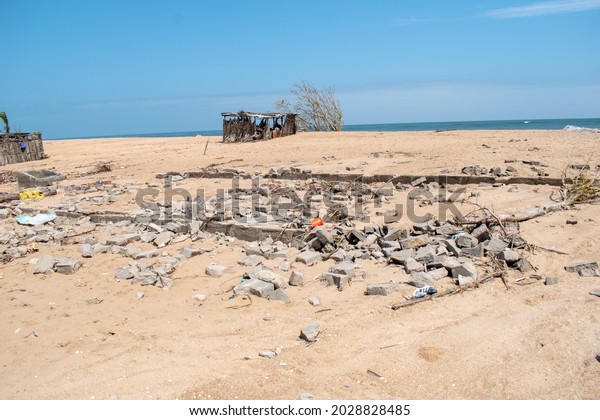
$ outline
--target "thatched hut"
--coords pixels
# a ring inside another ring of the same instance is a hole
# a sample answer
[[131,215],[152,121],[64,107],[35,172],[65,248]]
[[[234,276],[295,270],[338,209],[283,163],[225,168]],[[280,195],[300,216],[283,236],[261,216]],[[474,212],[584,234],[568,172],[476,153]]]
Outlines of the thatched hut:
[[253,113],[241,111],[235,113],[225,112],[221,114],[223,117],[223,142],[241,142],[265,140],[291,135],[297,133],[296,114],[270,113]]

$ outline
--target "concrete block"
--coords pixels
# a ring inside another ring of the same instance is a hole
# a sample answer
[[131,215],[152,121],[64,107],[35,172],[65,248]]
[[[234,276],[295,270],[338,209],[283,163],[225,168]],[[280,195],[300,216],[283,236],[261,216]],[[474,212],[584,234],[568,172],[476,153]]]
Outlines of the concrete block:
[[350,276],[354,276],[355,272],[355,267],[354,263],[347,261],[343,261],[345,262],[340,262],[329,268],[329,272],[333,273],[346,275]]
[[416,236],[400,240],[400,244],[403,249],[412,249],[421,247],[426,245],[430,243],[430,238],[428,234]]
[[240,283],[234,287],[234,294],[238,295],[250,293],[257,296],[261,297],[265,297],[271,293],[275,290],[273,283],[266,282],[255,278],[254,279],[244,280]]
[[282,301],[285,303],[291,303],[291,301],[288,295],[280,288],[278,288],[273,291],[266,296],[268,300],[275,300]]
[[105,243],[107,245],[121,246],[125,246],[132,242],[136,241],[140,239],[140,235],[136,234],[126,234],[122,235],[115,235],[108,238]]
[[429,273],[421,272],[412,272],[409,277],[409,279],[406,283],[418,288],[429,286],[433,286],[434,280]]
[[205,272],[208,276],[213,277],[220,277],[227,271],[227,267],[216,263],[212,262],[205,268]]
[[334,244],[334,239],[332,233],[328,232],[325,226],[320,226],[314,229],[314,230],[316,237],[322,245]]
[[312,342],[316,341],[319,331],[320,324],[317,322],[309,325],[305,327],[301,330],[300,337],[308,342]]
[[92,245],[87,243],[83,243],[79,248],[79,252],[80,252],[82,257],[85,258],[91,258],[94,254],[94,250]]
[[412,249],[404,249],[406,250],[397,251],[393,252],[390,256],[391,263],[392,262],[398,264],[405,264],[406,262],[409,258],[413,258],[416,254],[414,250]]
[[173,238],[174,236],[173,232],[168,231],[166,231],[161,233],[154,239],[153,243],[158,247],[163,247],[169,244]]
[[489,230],[485,224],[481,224],[483,225],[480,225],[471,232],[471,235],[476,238],[479,242],[483,242],[492,238],[491,234]]
[[508,248],[500,252],[498,256],[500,260],[503,260],[510,264],[514,263],[520,260],[521,257],[520,257],[519,253],[515,251]]
[[34,270],[34,274],[49,274],[54,272],[55,259],[53,257],[46,255],[41,255],[37,261],[36,266]]
[[371,283],[367,285],[367,289],[365,293],[367,295],[375,295],[386,296],[392,293],[400,291],[400,286],[396,283]]
[[292,286],[303,286],[304,284],[304,276],[302,272],[295,270],[291,273],[289,280],[289,285]]
[[321,254],[317,252],[308,250],[301,253],[296,257],[296,261],[307,265],[312,265],[320,261],[321,261]]
[[409,274],[413,272],[421,272],[425,271],[425,266],[414,259],[412,258],[408,258],[410,259],[407,259],[404,265],[405,270],[407,274]]
[[61,258],[56,260],[54,267],[56,272],[62,274],[69,275],[74,273],[80,268],[81,264],[77,259],[65,258]]
[[254,267],[260,264],[261,264],[264,259],[261,256],[254,254],[250,255],[247,255],[239,260],[238,259],[238,264],[245,266],[250,266]]

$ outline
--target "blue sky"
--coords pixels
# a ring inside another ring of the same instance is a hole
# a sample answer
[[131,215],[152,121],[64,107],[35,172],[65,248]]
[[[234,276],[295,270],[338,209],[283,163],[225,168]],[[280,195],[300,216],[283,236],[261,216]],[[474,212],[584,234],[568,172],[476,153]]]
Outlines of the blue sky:
[[2,15],[3,63],[0,67],[0,111],[6,111],[14,129],[43,131],[45,138],[221,129],[221,111],[270,111],[276,98],[285,97],[292,85],[304,79],[320,87],[335,85],[348,124],[471,120],[600,117],[600,0],[554,1],[310,1],[296,2],[270,1],[60,1],[0,0]]

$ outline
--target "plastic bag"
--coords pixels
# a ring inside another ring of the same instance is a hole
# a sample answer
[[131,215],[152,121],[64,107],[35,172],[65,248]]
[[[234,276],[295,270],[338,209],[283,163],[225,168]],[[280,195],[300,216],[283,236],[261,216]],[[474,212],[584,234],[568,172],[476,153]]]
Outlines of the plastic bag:
[[54,214],[48,213],[44,213],[33,216],[25,215],[18,216],[16,219],[17,222],[22,225],[30,225],[35,226],[42,225],[48,222],[52,221],[58,217]]

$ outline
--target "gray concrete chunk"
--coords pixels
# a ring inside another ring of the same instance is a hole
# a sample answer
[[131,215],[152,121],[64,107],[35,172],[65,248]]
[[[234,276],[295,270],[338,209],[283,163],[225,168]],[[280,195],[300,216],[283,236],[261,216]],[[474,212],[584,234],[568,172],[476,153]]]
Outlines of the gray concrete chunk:
[[305,327],[301,330],[300,337],[308,342],[313,342],[317,340],[317,337],[319,333],[318,329],[319,331],[320,324],[317,322],[309,325]]
[[405,249],[407,250],[396,251],[391,254],[390,257],[391,262],[398,264],[405,264],[408,259],[412,258],[416,255],[414,250],[412,249]]
[[424,265],[412,258],[408,258],[410,259],[407,259],[404,265],[405,270],[407,274],[409,274],[413,272],[421,272],[425,271],[425,269]]
[[430,243],[430,238],[428,234],[416,236],[400,240],[400,244],[403,249],[412,249],[421,247]]
[[593,261],[588,261],[586,262],[580,262],[568,265],[564,267],[567,272],[576,272],[582,277],[600,277],[600,270],[597,262]]
[[304,276],[302,272],[295,270],[293,270],[290,276],[289,281],[290,286],[303,286],[304,284]]
[[80,252],[82,257],[85,258],[91,258],[94,254],[94,250],[92,245],[87,243],[83,243],[79,248],[79,252]]
[[49,274],[53,272],[55,262],[54,258],[48,255],[41,255],[37,261],[36,266],[34,270],[34,274]]
[[249,266],[254,267],[262,263],[263,259],[262,257],[256,254],[251,254],[253,255],[247,255],[239,260],[238,259],[238,264],[245,266]]
[[153,243],[158,247],[163,247],[169,244],[173,238],[174,237],[173,233],[169,232],[170,231],[166,231],[161,233],[154,239]]
[[346,275],[350,276],[354,276],[355,272],[355,267],[354,263],[347,261],[342,261],[344,262],[340,262],[329,268],[329,272],[333,273]]
[[419,288],[427,286],[433,286],[434,280],[429,273],[419,272],[411,272],[409,279],[406,283],[407,283],[415,287]]
[[205,268],[205,272],[208,276],[213,277],[220,277],[227,271],[227,267],[216,263],[212,262]]
[[314,231],[319,242],[323,245],[333,244],[334,240],[333,235],[329,232],[327,230],[324,226],[318,226]]
[[371,283],[367,285],[367,289],[365,293],[367,295],[375,295],[386,296],[392,293],[399,291],[399,285],[396,283]]
[[68,275],[75,273],[80,267],[81,263],[77,259],[65,258],[57,259],[54,266],[57,273]]
[[136,234],[126,234],[122,235],[116,235],[109,237],[106,241],[106,245],[109,245],[124,246],[132,242],[136,241],[140,239],[140,235]]
[[273,291],[266,296],[268,300],[275,300],[282,301],[286,303],[290,303],[291,301],[288,295],[280,288],[278,288]]
[[307,265],[312,265],[320,261],[321,261],[321,254],[317,252],[308,250],[301,253],[296,257],[296,261],[299,262],[303,263]]
[[503,260],[510,264],[514,263],[520,260],[520,256],[519,253],[513,250],[507,248],[501,252],[500,252],[499,256],[498,256],[500,260]]
[[234,294],[238,295],[250,293],[256,296],[265,297],[271,293],[275,290],[273,283],[266,282],[255,278],[254,279],[244,280],[240,283],[234,287]]
[[115,275],[115,279],[118,280],[126,280],[134,278],[135,276],[131,270],[127,268],[120,268],[122,269],[118,269]]

